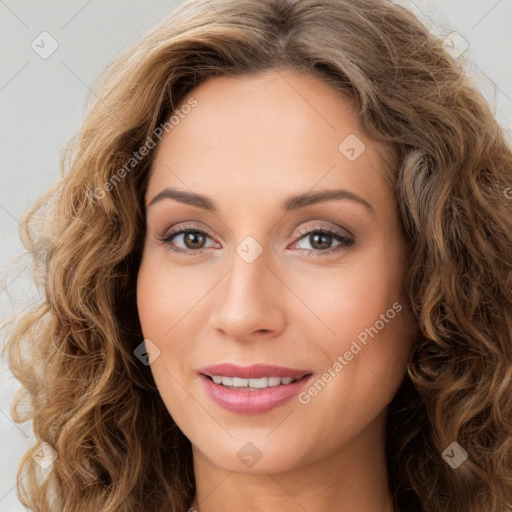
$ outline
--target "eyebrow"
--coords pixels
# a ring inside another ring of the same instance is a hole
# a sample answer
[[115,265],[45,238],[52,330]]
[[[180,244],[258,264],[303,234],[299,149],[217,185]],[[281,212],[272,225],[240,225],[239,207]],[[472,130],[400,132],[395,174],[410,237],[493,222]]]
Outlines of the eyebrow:
[[[287,212],[321,202],[332,200],[338,200],[343,199],[352,201],[362,205],[371,213],[375,213],[373,206],[367,201],[356,194],[350,191],[343,189],[328,189],[316,192],[307,192],[292,196],[286,199],[281,206],[281,210]],[[170,199],[212,212],[217,213],[218,209],[215,205],[213,200],[203,195],[178,189],[171,187],[167,187],[154,196],[148,205],[149,207],[165,199]]]

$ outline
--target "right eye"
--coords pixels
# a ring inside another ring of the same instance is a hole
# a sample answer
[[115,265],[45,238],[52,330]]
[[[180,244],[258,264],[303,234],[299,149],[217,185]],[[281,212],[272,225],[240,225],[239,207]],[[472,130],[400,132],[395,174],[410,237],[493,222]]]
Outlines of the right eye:
[[[160,240],[168,246],[169,250],[180,253],[189,254],[196,254],[201,253],[210,248],[211,247],[204,247],[205,240],[211,238],[207,233],[193,226],[183,226],[180,228],[165,232],[167,233]],[[181,241],[186,247],[176,247],[174,240],[176,239],[180,239],[181,236]]]

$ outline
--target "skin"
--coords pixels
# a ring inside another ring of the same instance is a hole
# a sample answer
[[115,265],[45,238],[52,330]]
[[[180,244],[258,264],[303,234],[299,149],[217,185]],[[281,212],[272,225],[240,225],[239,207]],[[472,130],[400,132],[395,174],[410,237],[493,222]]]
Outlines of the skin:
[[[334,509],[340,512],[391,512],[392,506],[385,464],[385,424],[387,407],[402,381],[416,327],[403,295],[407,256],[393,188],[385,182],[384,148],[362,133],[354,107],[349,100],[316,78],[287,68],[240,78],[216,77],[197,87],[182,103],[193,97],[199,104],[164,136],[156,151],[146,194],[147,230],[137,286],[138,310],[144,337],[151,340],[160,351],[150,368],[166,408],[192,444],[197,495],[191,506],[200,512],[281,510],[317,512]],[[224,362],[246,365],[261,363],[307,369],[321,377],[341,355],[347,363],[306,405],[294,399],[264,414],[243,415],[221,409],[206,394],[195,371],[204,366]],[[373,211],[351,199],[333,199],[284,213],[279,205],[292,194],[342,188],[357,194],[373,206]],[[168,186],[208,196],[218,207],[217,214],[167,198],[148,206],[154,197]],[[348,362],[344,356],[358,335],[377,322],[396,301],[404,307]],[[351,133],[363,142],[367,148],[352,162],[337,147]],[[260,244],[262,252],[251,264],[238,255],[235,249],[249,235]],[[345,248],[335,236],[315,242],[315,233],[303,236],[298,229],[313,231],[319,227],[334,229],[355,241]],[[182,227],[186,222],[209,235],[200,239],[181,234],[168,243],[160,241],[171,227]],[[236,455],[248,441],[257,447],[262,458],[249,469]],[[203,253],[181,254],[170,251],[170,246],[192,251],[205,248]]]

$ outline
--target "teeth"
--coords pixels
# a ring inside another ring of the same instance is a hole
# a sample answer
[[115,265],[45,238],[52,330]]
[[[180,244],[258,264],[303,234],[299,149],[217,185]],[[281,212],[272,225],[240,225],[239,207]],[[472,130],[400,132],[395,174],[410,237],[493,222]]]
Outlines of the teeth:
[[213,382],[234,389],[244,388],[253,389],[264,389],[268,387],[273,387],[281,385],[286,385],[296,381],[296,378],[288,377],[271,377],[255,378],[251,379],[235,377],[217,376],[211,376]]

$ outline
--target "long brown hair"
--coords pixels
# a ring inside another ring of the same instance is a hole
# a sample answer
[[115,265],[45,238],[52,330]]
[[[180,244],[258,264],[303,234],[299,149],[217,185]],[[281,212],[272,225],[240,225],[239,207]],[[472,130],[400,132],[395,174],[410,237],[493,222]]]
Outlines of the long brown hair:
[[[18,471],[18,496],[24,505],[41,512],[185,511],[196,493],[190,444],[165,409],[149,369],[133,355],[143,338],[137,318],[135,284],[144,233],[144,193],[154,151],[126,167],[137,152],[164,125],[195,86],[216,75],[243,76],[271,69],[293,68],[312,75],[355,100],[363,128],[370,137],[389,144],[396,159],[389,167],[411,253],[406,283],[408,299],[420,327],[407,374],[388,411],[388,468],[397,509],[409,512],[415,502],[426,512],[505,512],[512,504],[512,200],[506,192],[512,185],[512,149],[481,93],[476,90],[464,69],[410,11],[387,0],[191,0],[184,3],[108,67],[99,81],[84,124],[62,153],[63,178],[25,213],[20,233],[26,248],[31,252],[43,299],[10,320],[6,347],[10,368],[24,389],[13,402],[12,413],[17,423],[31,418],[38,443],[25,454]],[[47,443],[59,456],[44,474],[31,455],[42,442]],[[469,456],[456,470],[443,459],[443,452],[455,441]],[[30,407],[19,410],[24,398],[29,398]]]

